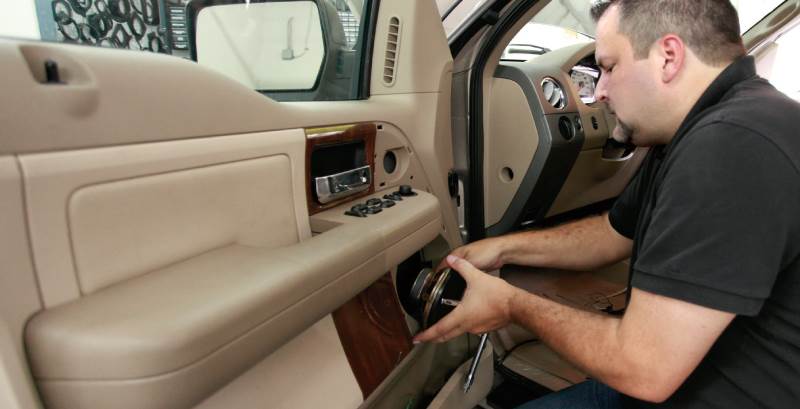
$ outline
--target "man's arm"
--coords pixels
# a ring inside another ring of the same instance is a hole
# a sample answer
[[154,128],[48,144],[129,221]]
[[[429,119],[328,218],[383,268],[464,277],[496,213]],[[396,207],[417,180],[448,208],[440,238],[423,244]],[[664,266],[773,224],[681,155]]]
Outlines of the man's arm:
[[[506,264],[512,264],[573,270],[591,270],[620,261],[631,256],[632,241],[621,235],[610,225],[607,214],[590,217],[549,229],[523,232],[481,240],[454,250],[451,254],[467,260],[479,269],[488,270],[498,269]],[[439,268],[445,267],[446,261],[442,261]]]
[[415,342],[433,341],[442,342],[464,333],[482,333],[502,327],[511,322],[518,323],[539,335],[542,340],[562,356],[594,377],[622,393],[643,400],[658,402],[665,400],[679,387],[698,364],[735,315],[639,290],[633,289],[630,303],[623,318],[612,317],[571,308],[526,292],[512,286],[500,279],[485,274],[462,259],[448,258],[450,265],[464,276],[468,286],[461,304],[433,327],[415,337]]

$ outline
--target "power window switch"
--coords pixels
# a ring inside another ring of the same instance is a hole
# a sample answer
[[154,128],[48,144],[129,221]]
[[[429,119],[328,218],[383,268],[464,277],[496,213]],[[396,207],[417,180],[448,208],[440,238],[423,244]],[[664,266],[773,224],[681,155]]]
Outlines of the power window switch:
[[401,185],[396,193],[402,196],[415,196],[418,194],[417,193],[413,191],[412,187],[409,185]]

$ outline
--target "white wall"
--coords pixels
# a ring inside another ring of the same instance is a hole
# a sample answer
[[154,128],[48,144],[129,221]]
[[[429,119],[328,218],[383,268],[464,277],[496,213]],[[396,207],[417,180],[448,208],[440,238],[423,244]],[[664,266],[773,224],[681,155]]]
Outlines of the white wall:
[[34,0],[0,0],[0,37],[9,37],[22,38],[41,39]]

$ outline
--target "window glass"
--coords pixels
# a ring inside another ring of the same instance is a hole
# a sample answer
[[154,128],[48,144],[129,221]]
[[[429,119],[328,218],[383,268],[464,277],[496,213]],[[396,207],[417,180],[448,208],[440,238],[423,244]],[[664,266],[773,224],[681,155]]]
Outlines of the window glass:
[[[502,59],[513,61],[524,61],[529,60],[545,52],[574,44],[591,41],[595,30],[595,25],[590,16],[590,10],[593,0],[558,0],[549,2],[514,38],[504,52]],[[745,32],[780,5],[785,0],[765,0],[761,1],[743,0],[732,0],[732,4],[736,7],[739,15],[741,31]]]
[[190,55],[200,64],[216,70],[274,99],[281,101],[340,100],[364,98],[361,77],[365,58],[364,36],[372,1],[356,0],[264,0],[256,2],[233,4],[226,0],[192,0],[187,9],[190,35]]
[[[13,0],[14,4],[0,13],[0,37],[20,38],[161,53],[189,59],[196,53],[199,62],[223,73],[277,100],[334,100],[363,98],[364,35],[373,0],[240,0],[240,5],[234,0]],[[205,22],[203,31],[194,36],[195,16]],[[195,39],[204,42],[198,48]]]
[[758,75],[768,79],[772,85],[785,94],[794,99],[800,102],[800,81],[798,78],[797,68],[800,67],[800,56],[797,52],[800,47],[800,20],[796,20],[794,26],[789,30],[785,32],[772,44],[762,53],[757,58]]
[[593,38],[567,28],[545,24],[530,22],[525,25],[514,37],[502,54],[501,60],[506,61],[527,61],[532,59],[539,55],[564,47],[576,44],[592,42]]
[[0,37],[9,37],[23,39],[32,39],[37,40],[41,39],[37,17],[36,6],[33,0],[11,0],[11,4],[2,3],[2,12],[0,12]]
[[731,2],[737,9],[739,16],[741,33],[745,32],[751,28],[767,15],[780,5],[785,0],[761,0],[757,1],[749,0],[731,0]]
[[155,52],[184,57],[189,57],[189,47],[185,7],[189,0],[27,0],[33,3],[36,10],[39,36],[42,40],[94,46]]
[[[314,88],[324,58],[325,48],[319,9],[313,1],[256,3],[248,5],[223,5],[203,8],[199,11],[196,22],[196,55],[198,63],[219,71],[256,90],[310,90]],[[264,39],[283,39],[283,41],[264,41]]]
[[436,0],[437,6],[443,21],[443,26],[448,39],[459,28],[472,18],[490,0]]

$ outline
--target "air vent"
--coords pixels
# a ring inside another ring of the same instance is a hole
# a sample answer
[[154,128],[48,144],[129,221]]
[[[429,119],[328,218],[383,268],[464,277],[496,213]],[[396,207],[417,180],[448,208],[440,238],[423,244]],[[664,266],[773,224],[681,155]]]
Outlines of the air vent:
[[386,48],[385,60],[383,78],[384,85],[391,86],[395,83],[396,76],[397,61],[399,54],[399,44],[401,27],[400,26],[400,20],[396,17],[392,17],[389,22],[388,33]]
[[566,105],[566,99],[564,91],[560,84],[555,80],[551,78],[545,78],[542,82],[542,87],[543,95],[550,105],[557,109],[563,109]]

